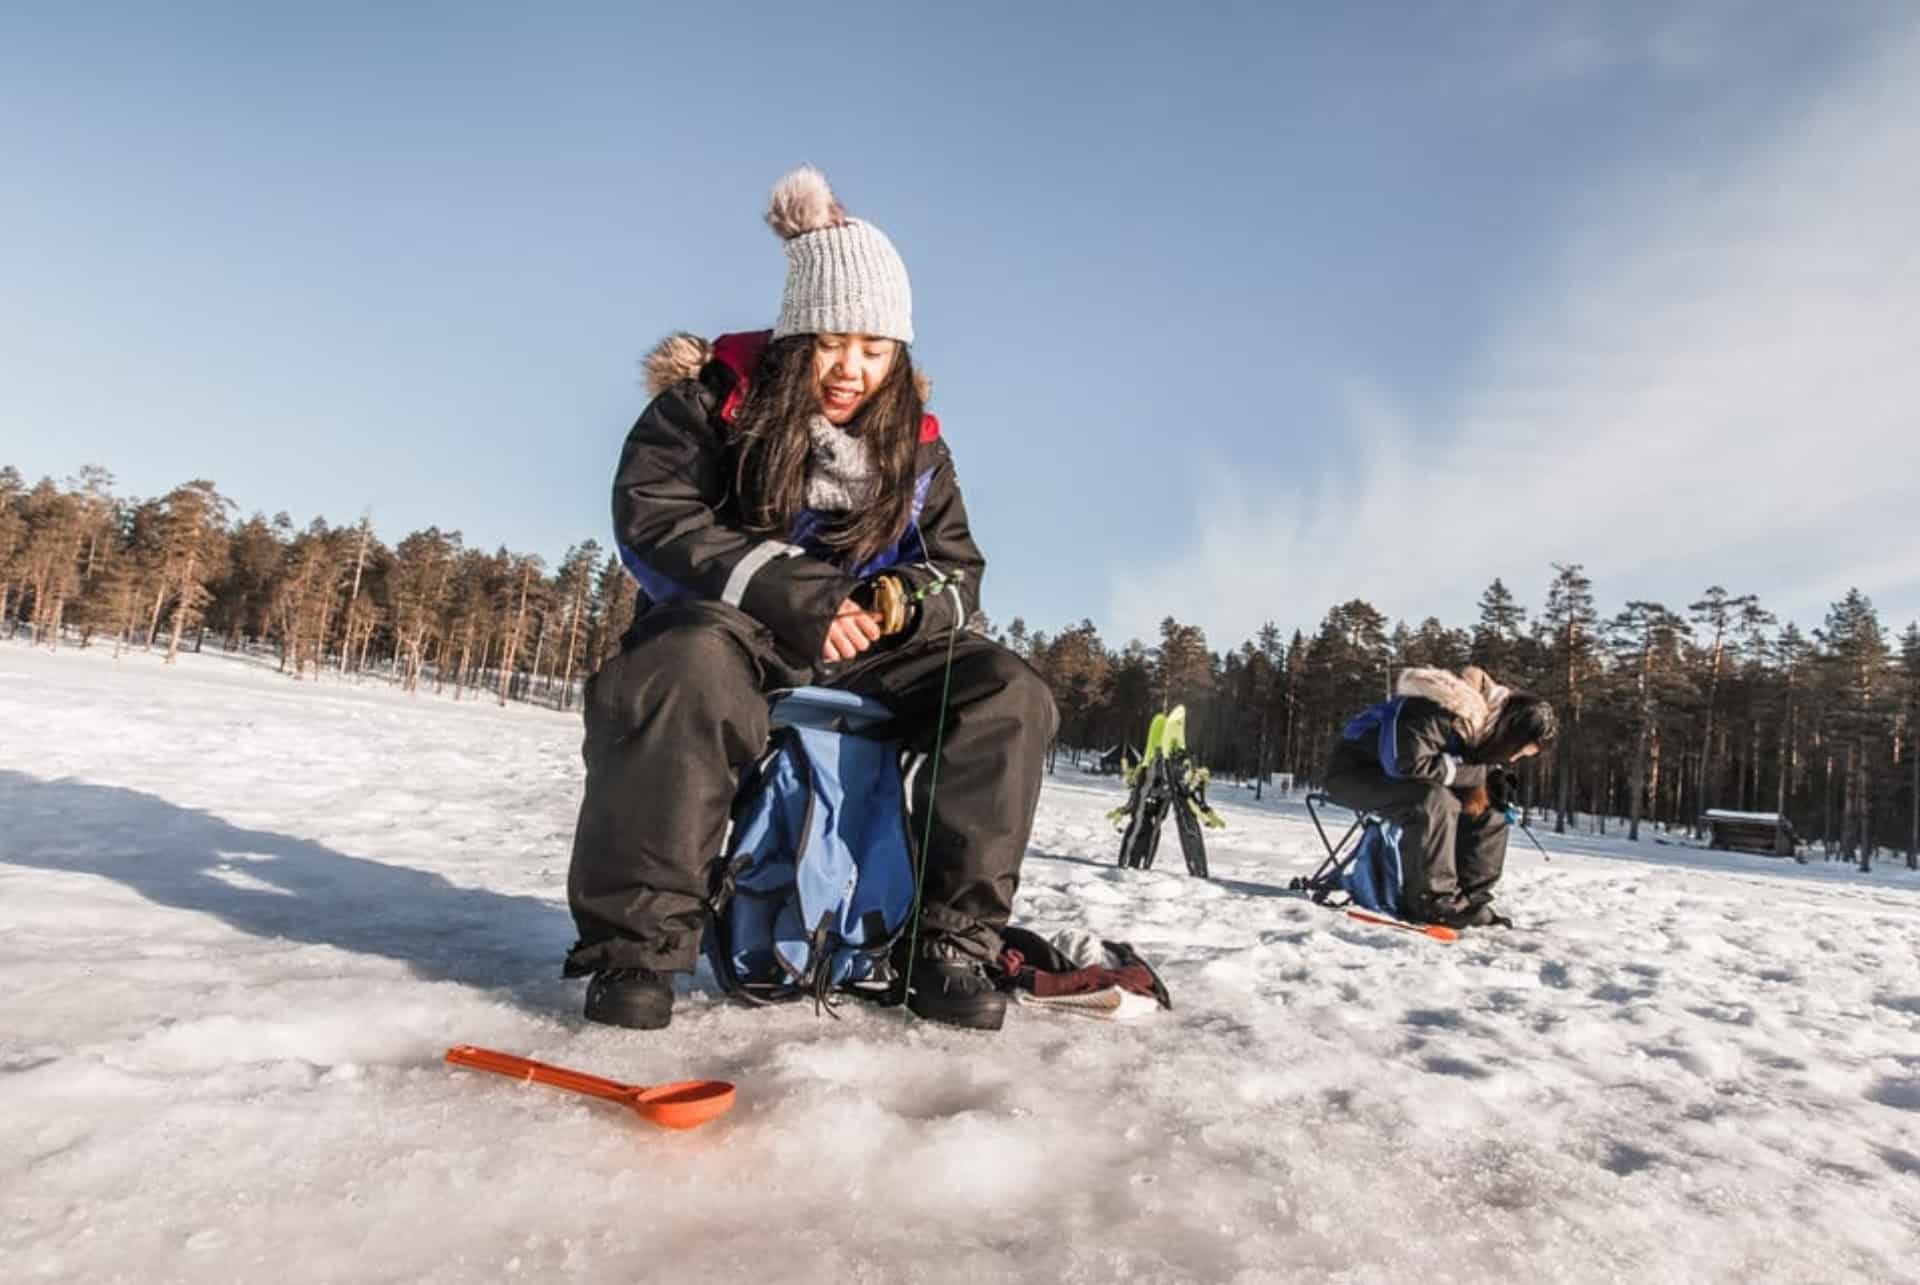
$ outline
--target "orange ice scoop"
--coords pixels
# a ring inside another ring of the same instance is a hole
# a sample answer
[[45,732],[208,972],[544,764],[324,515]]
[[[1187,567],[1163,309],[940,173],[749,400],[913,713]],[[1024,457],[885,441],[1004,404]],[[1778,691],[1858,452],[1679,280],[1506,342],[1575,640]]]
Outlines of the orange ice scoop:
[[451,1064],[482,1070],[624,1104],[649,1122],[671,1129],[687,1129],[699,1126],[729,1111],[737,1093],[731,1082],[712,1080],[683,1081],[652,1086],[629,1085],[493,1050],[463,1045],[448,1049],[444,1059]]

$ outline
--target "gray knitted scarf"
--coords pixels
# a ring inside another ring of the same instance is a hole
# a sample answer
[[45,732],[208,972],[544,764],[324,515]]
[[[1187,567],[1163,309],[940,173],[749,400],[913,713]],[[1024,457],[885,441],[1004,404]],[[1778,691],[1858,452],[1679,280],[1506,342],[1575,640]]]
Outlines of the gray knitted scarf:
[[863,507],[873,499],[877,489],[872,449],[865,439],[831,423],[824,414],[814,414],[809,423],[811,446],[807,467],[806,501],[809,508],[826,513],[847,513]]

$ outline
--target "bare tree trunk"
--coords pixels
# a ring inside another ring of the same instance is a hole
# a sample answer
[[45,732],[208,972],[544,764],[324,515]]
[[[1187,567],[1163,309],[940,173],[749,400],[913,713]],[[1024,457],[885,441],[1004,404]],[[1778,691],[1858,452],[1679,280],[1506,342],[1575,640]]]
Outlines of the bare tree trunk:
[[1256,750],[1254,791],[1255,801],[1260,800],[1266,775],[1266,764],[1268,740],[1268,714],[1264,704],[1261,711]]
[[459,659],[455,667],[454,686],[454,699],[458,702],[462,697],[462,690],[468,678],[473,639],[473,624],[469,618],[464,636]]
[[1830,748],[1826,756],[1823,783],[1822,824],[1821,828],[1823,853],[1831,857],[1835,845],[1832,840],[1832,820],[1834,783],[1834,756]]
[[1296,780],[1302,778],[1307,774],[1299,772],[1300,765],[1295,762],[1296,731],[1298,719],[1297,694],[1298,678],[1291,666],[1288,677],[1287,710],[1287,726],[1283,757],[1287,770],[1297,772]]
[[1628,839],[1638,841],[1649,752],[1649,737],[1648,720],[1643,719],[1636,736],[1629,779]]
[[298,681],[303,677],[305,664],[306,646],[303,626],[304,614],[297,601],[290,611],[284,633],[287,648],[292,664],[293,677]]
[[567,709],[571,702],[571,683],[579,642],[579,626],[585,603],[585,581],[583,576],[581,589],[576,595],[571,615],[565,647],[566,653],[559,708]]
[[198,554],[190,552],[180,580],[180,590],[173,617],[171,635],[165,662],[171,665],[176,658],[183,629],[196,586],[194,575]]
[[1915,744],[1913,736],[1920,728],[1913,727],[1911,714],[1907,751],[1911,766],[1912,793],[1909,837],[1906,856],[1907,869],[1920,869],[1920,745]]
[[1796,710],[1794,698],[1796,673],[1790,665],[1786,677],[1785,700],[1782,719],[1776,793],[1776,809],[1782,816],[1786,816],[1791,777],[1791,769],[1794,759],[1794,737]]
[[48,625],[48,647],[57,651],[64,624],[65,593],[55,595]]
[[352,650],[353,608],[357,603],[370,535],[370,524],[364,516],[360,526],[361,537],[355,559],[353,579],[347,608],[348,638],[341,651],[340,670],[344,674],[347,670],[349,654]]
[[1876,844],[1872,828],[1870,763],[1866,737],[1862,734],[1856,750],[1856,762],[1854,770],[1856,778],[1854,793],[1856,812],[1856,829],[1859,839],[1859,870],[1869,873]]
[[1652,718],[1651,696],[1651,676],[1653,629],[1649,608],[1643,608],[1643,632],[1637,687],[1637,724],[1628,783],[1629,793],[1629,840],[1638,841],[1643,796],[1646,786],[1646,774]]
[[1651,810],[1651,817],[1657,826],[1660,812],[1660,795],[1663,781],[1662,738],[1656,728],[1649,735],[1646,797]]
[[1566,832],[1568,820],[1572,807],[1572,764],[1573,742],[1578,738],[1574,735],[1564,735],[1559,738],[1561,751],[1558,755],[1557,808],[1555,826],[1555,834],[1562,834]]
[[332,630],[335,623],[335,615],[331,601],[323,601],[319,626],[315,634],[315,645],[314,665],[317,677],[322,668],[332,668],[332,656],[329,650],[333,636]]
[[512,630],[504,647],[499,686],[499,701],[502,706],[506,705],[518,646],[524,627],[532,573],[532,564],[529,560],[523,567],[520,601]]
[[161,586],[157,594],[151,611],[145,644],[146,648],[151,649],[157,636],[162,605],[164,605],[167,588],[166,578],[163,572],[161,579]]
[[537,638],[536,649],[529,673],[529,696],[531,696],[531,683],[534,677],[540,675],[544,656],[544,647],[549,631],[549,613],[543,613],[539,632]]

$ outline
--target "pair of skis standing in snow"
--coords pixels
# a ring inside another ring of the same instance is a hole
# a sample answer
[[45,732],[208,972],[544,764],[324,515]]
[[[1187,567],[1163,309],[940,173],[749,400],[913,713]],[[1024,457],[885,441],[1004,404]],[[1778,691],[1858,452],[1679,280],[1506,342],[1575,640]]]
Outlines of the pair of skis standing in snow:
[[1119,863],[1123,868],[1148,869],[1153,865],[1163,824],[1170,813],[1174,818],[1188,874],[1202,878],[1208,877],[1203,826],[1221,828],[1226,824],[1206,802],[1207,770],[1193,761],[1185,744],[1185,706],[1177,706],[1173,711],[1154,715],[1141,759],[1127,768],[1128,802],[1108,815],[1122,830]]

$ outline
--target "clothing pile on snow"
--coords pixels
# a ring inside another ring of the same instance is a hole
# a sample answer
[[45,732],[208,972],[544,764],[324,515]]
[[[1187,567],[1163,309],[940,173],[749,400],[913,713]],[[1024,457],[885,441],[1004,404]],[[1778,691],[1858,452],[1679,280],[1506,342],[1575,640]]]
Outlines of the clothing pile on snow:
[[1083,930],[1065,930],[1050,941],[1029,930],[1010,924],[1002,933],[1003,947],[999,960],[1003,988],[1012,991],[1017,1003],[1112,1020],[1135,1020],[1172,1007],[1168,990],[1154,968],[1128,943],[1104,941]]

